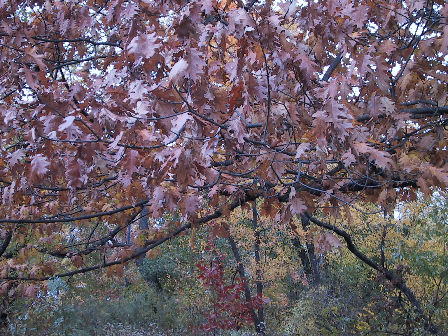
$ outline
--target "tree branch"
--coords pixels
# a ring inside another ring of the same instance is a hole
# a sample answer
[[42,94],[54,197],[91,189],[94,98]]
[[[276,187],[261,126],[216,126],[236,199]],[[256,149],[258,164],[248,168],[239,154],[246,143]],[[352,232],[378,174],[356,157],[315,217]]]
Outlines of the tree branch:
[[9,231],[4,239],[4,240],[1,246],[0,247],[0,256],[2,256],[6,250],[10,243],[12,238],[13,233],[12,229],[11,231]]
[[332,74],[336,68],[340,63],[342,59],[342,52],[340,51],[334,59],[333,61],[330,65],[325,73],[322,78],[322,81],[328,81]]
[[48,219],[43,218],[37,219],[0,219],[0,223],[4,223],[27,224],[33,224],[54,223],[69,222],[90,219],[95,218],[112,215],[121,212],[135,208],[147,204],[150,200],[142,200],[133,205],[126,206],[113,210],[102,212],[95,213],[90,215],[86,215],[75,217],[54,218]]
[[[123,263],[139,257],[150,250],[160,245],[190,228],[192,227],[192,223],[187,223],[170,233],[165,237],[153,242],[148,246],[142,249],[140,249],[130,256],[125,258],[80,269],[44,277],[4,277],[0,279],[5,280],[41,281],[48,280],[55,277],[65,277],[85,273]],[[228,208],[231,211],[243,204],[249,201],[254,200],[261,196],[261,192],[257,194],[253,193],[246,193],[244,197],[238,198],[232,202]],[[199,226],[222,216],[224,212],[222,209],[218,209],[213,213],[200,218],[194,222],[194,226]],[[145,200],[137,203],[134,207],[141,206],[147,203]],[[129,206],[128,208],[133,208]]]

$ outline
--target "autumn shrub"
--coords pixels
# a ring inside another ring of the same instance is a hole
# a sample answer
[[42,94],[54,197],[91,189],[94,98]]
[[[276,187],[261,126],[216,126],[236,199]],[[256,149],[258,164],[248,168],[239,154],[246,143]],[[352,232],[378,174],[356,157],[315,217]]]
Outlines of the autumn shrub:
[[240,280],[230,282],[226,280],[224,276],[223,255],[217,255],[208,263],[203,261],[197,264],[199,271],[199,278],[209,293],[210,299],[210,310],[205,313],[206,321],[198,326],[197,330],[205,332],[213,332],[221,330],[239,330],[240,328],[253,323],[250,313],[250,308],[252,303],[244,302],[244,283]]

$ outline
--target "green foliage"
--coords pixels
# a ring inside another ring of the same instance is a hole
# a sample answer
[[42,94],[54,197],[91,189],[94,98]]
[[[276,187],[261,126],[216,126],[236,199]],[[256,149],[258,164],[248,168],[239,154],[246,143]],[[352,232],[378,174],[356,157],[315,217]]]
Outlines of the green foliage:
[[[42,295],[33,300],[23,299],[16,302],[14,306],[14,311],[21,311],[14,317],[14,323],[10,323],[10,335],[46,335],[50,336],[63,335],[69,336],[94,335],[110,335],[110,331],[103,330],[105,325],[122,325],[131,327],[132,329],[155,330],[159,327],[174,330],[185,324],[185,314],[181,313],[186,308],[183,301],[175,297],[167,297],[154,288],[143,283],[126,287],[121,285],[113,290],[108,297],[101,297],[105,293],[100,291],[97,296],[91,296],[92,284],[82,290],[71,288],[66,292],[60,292],[56,297],[52,294]],[[110,289],[116,286],[109,283],[106,288]],[[29,307],[29,313],[22,314]]]

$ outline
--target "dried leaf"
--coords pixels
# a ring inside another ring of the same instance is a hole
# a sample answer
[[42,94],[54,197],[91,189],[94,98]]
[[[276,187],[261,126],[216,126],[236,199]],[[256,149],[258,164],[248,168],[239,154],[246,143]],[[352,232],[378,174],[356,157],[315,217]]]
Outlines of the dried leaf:
[[179,61],[175,63],[170,72],[168,77],[170,81],[176,83],[182,78],[185,76],[185,73],[188,67],[188,64],[186,60],[182,59],[179,60]]
[[318,236],[314,244],[316,252],[316,254],[325,254],[334,250],[338,248],[342,248],[342,245],[339,240],[335,235],[331,233],[325,232]]

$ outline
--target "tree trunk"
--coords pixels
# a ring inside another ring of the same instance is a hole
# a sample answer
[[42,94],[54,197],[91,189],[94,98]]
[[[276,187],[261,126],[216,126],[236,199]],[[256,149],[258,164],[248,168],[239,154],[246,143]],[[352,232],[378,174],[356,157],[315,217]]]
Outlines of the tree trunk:
[[[295,237],[292,241],[293,246],[295,246],[298,250],[300,260],[301,259],[305,274],[310,281],[311,279],[310,283],[314,285],[318,285],[321,279],[319,263],[319,258],[316,256],[313,242],[305,242],[306,249],[302,244],[299,238]],[[301,218],[302,227],[304,231],[308,230],[310,223],[307,217],[302,215]]]
[[[244,282],[244,287],[245,299],[248,304],[251,305],[252,301],[250,290],[243,263],[237,246],[235,241],[233,237],[230,233],[230,230],[227,228],[229,236],[227,238],[232,250],[235,260],[237,264],[237,270],[241,277]],[[260,328],[260,322],[256,313],[252,306],[250,306],[249,310],[253,318],[255,330],[258,333],[265,334]]]
[[[256,204],[256,202],[254,202],[252,210],[253,212],[253,225],[255,240],[254,246],[254,250],[256,266],[256,282],[257,296],[262,300],[263,298],[263,277],[261,269],[260,260],[260,229],[258,221],[258,214]],[[264,319],[263,303],[261,300],[260,306],[258,309],[258,321],[261,335],[266,333],[266,325]]]
[[[147,255],[143,254],[135,259],[135,263],[140,274],[143,279],[148,283],[154,284],[153,280],[148,278],[145,273],[142,267],[144,261],[146,256]],[[147,230],[149,227],[148,210],[146,206],[143,206],[141,213],[140,211],[139,228],[141,230]],[[141,248],[137,248],[135,252],[139,252]]]

